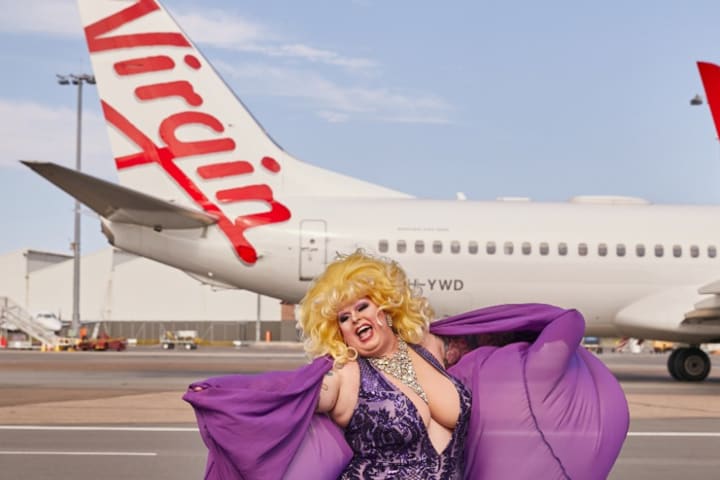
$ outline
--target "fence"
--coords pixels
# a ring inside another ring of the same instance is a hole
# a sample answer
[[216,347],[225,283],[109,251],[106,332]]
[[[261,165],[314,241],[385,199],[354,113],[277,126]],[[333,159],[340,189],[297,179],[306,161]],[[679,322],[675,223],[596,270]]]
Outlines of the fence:
[[[217,321],[113,321],[111,322],[101,322],[101,329],[113,337],[137,338],[138,343],[158,343],[164,332],[168,330],[196,330],[200,339],[206,342],[219,343],[237,340],[246,341],[256,341],[256,321],[241,321],[235,322]],[[267,331],[273,341],[299,341],[299,336],[296,330],[294,321],[267,321],[261,323],[260,340],[265,341]]]

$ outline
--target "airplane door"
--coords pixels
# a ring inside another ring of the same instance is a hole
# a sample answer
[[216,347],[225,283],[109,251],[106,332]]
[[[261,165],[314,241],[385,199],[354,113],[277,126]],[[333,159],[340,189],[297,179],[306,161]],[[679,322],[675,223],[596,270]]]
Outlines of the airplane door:
[[302,281],[308,281],[313,279],[323,271],[327,262],[327,255],[326,222],[323,220],[304,220],[300,222],[300,252],[299,279]]

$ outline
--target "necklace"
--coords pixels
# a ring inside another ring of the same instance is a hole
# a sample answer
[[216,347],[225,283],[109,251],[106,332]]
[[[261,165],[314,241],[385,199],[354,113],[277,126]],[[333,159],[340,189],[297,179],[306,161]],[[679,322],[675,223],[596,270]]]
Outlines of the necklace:
[[394,354],[388,357],[376,358],[368,357],[369,362],[379,370],[396,378],[402,383],[414,391],[425,403],[429,403],[426,393],[418,382],[416,373],[411,360],[408,354],[408,345],[402,338],[398,337],[398,351]]

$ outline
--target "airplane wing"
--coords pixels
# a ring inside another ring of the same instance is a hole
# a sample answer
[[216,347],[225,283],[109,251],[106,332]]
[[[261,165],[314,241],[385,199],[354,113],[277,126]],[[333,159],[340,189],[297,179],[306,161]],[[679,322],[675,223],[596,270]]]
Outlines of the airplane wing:
[[699,324],[720,326],[720,280],[707,284],[699,289],[699,293],[705,295],[710,295],[709,297],[696,303],[693,310],[687,313],[683,322],[685,324]]
[[27,166],[72,196],[103,217],[114,222],[131,224],[164,229],[187,229],[203,227],[215,224],[218,220],[213,216],[201,211],[181,206],[71,169],[49,162],[21,161]]
[[665,289],[635,301],[618,312],[615,319],[618,329],[629,336],[658,339],[695,344],[720,340],[720,280],[699,288],[695,286],[684,286]]

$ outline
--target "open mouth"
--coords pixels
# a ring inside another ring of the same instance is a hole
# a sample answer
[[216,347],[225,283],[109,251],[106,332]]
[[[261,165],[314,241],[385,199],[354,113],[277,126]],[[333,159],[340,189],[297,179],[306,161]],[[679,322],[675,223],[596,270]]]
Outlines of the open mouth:
[[372,327],[369,325],[364,325],[362,326],[356,330],[356,334],[361,341],[364,341],[368,339],[372,336]]

